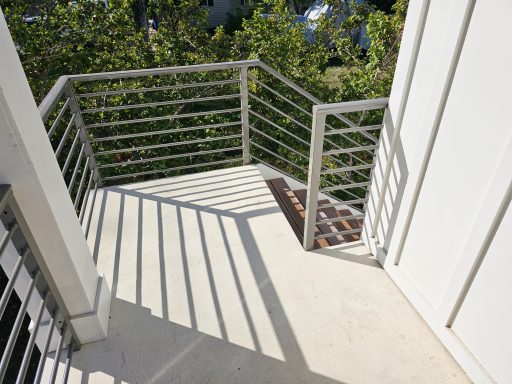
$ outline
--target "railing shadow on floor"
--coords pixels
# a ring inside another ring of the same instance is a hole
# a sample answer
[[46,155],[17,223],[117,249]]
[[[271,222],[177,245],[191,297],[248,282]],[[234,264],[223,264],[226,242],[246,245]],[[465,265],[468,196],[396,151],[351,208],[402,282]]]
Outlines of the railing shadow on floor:
[[[94,243],[94,257],[101,270],[108,267],[102,263],[102,232],[113,227],[116,232],[115,243],[108,249],[114,252],[111,287],[113,296],[109,338],[103,342],[84,345],[73,361],[72,375],[81,375],[81,383],[91,383],[106,375],[113,383],[158,382],[259,382],[258,377],[281,383],[310,382],[332,384],[341,382],[310,371],[307,363],[260,251],[261,246],[253,234],[254,227],[251,220],[280,211],[265,183],[255,178],[260,174],[256,171],[242,172],[226,170],[225,175],[233,174],[207,191],[213,195],[204,197],[204,177],[186,179],[179,188],[171,188],[181,182],[139,186],[110,187],[104,190],[101,199]],[[226,302],[226,282],[218,279],[222,265],[231,283],[231,304],[238,309],[238,320],[230,319],[235,311],[229,309]],[[233,188],[235,181],[239,199],[215,200]],[[109,219],[106,211],[112,208],[111,199],[118,205],[117,224]],[[182,284],[181,311],[173,301],[177,298],[177,284]],[[212,377],[202,377],[208,370],[195,368],[199,364],[211,365]],[[148,256],[159,273],[148,275]],[[198,263],[202,264],[202,280],[198,280]],[[261,337],[262,331],[271,333],[270,342],[268,336]],[[208,324],[204,316],[209,317],[215,324]],[[157,299],[148,299],[148,295],[154,295]],[[134,276],[135,281],[125,282]],[[152,224],[147,218],[155,218]],[[135,362],[133,355],[140,356]],[[296,247],[302,251],[298,241]]]

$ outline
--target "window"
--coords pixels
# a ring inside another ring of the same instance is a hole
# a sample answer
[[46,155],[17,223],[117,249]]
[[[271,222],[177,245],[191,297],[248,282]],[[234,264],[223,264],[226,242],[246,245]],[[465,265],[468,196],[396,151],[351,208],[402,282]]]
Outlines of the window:
[[241,0],[241,5],[248,5],[250,4],[250,0]]
[[214,0],[201,0],[201,6],[205,6],[212,7],[214,6]]

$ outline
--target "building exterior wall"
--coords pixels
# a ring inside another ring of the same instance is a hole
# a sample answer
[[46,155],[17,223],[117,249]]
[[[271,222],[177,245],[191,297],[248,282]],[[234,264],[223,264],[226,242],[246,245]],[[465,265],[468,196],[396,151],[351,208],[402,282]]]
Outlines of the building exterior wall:
[[[506,254],[506,233],[511,234],[512,226],[510,207],[512,164],[512,131],[510,127],[507,95],[512,85],[512,56],[507,38],[512,35],[512,26],[507,20],[512,4],[505,0],[482,2],[470,0],[411,0],[403,41],[390,100],[390,113],[385,125],[383,145],[380,150],[365,229],[365,240],[394,279],[432,328],[475,382],[512,382],[512,332],[508,325],[512,319],[512,307],[510,277],[510,258]],[[393,134],[400,129],[391,175],[388,182],[382,218],[375,237],[370,236]],[[421,35],[422,19],[426,23]]]
[[240,11],[247,13],[249,9],[249,5],[242,5],[240,0],[214,0],[214,6],[208,6],[208,22],[210,27],[213,28],[225,24],[227,20],[228,14],[236,15]]

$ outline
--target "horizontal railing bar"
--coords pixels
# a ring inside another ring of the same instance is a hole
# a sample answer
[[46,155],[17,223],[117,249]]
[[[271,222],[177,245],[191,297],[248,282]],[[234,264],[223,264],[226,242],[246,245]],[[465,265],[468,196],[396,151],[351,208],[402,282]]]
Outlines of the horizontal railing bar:
[[61,327],[59,333],[60,333],[58,338],[57,345],[55,351],[53,365],[50,374],[49,384],[55,384],[58,370],[60,363],[60,358],[65,340],[67,335],[68,328],[65,322]]
[[83,114],[112,111],[129,109],[133,109],[153,107],[172,105],[199,102],[209,101],[230,99],[235,98],[239,98],[241,94],[231,94],[227,95],[213,96],[206,97],[176,100],[163,101],[159,102],[143,103],[139,104],[125,105],[106,107],[95,108],[83,110],[82,113]]
[[183,66],[157,68],[143,69],[122,71],[85,74],[81,74],[68,76],[69,80],[74,81],[114,80],[113,79],[155,76],[183,73],[202,72],[216,71],[236,68],[256,66],[262,63],[258,60],[243,60],[245,61],[225,62],[221,63],[203,64]]
[[71,193],[73,187],[82,161],[83,156],[85,152],[85,146],[87,145],[83,142],[74,168],[70,182],[68,186],[68,192]]
[[89,166],[90,161],[90,157],[87,157],[86,160],[83,171],[81,176],[79,185],[75,199],[74,204],[74,206],[75,210],[76,210],[80,201],[81,195],[82,195],[83,187],[85,183],[87,172],[90,171]]
[[261,131],[257,129],[250,125],[250,129],[258,134],[263,136],[268,139],[285,148],[303,158],[309,161],[309,157],[292,148]]
[[3,210],[6,205],[7,205],[8,201],[12,198],[13,194],[11,185],[5,184],[4,185],[0,185],[0,210]]
[[343,231],[335,232],[324,234],[318,235],[313,238],[315,239],[322,239],[337,236],[341,236],[345,235],[358,233],[362,232],[363,228],[357,228],[355,229],[347,230]]
[[58,78],[56,82],[45,97],[38,107],[38,110],[42,120],[45,122],[53,110],[65,91],[65,89],[68,85],[68,76],[62,76]]
[[135,177],[150,174],[172,172],[172,171],[181,170],[195,168],[205,166],[217,165],[235,162],[239,162],[243,161],[243,158],[237,158],[235,159],[230,159],[212,162],[182,166],[157,170],[146,171],[128,174],[105,177],[104,176],[103,180],[111,180],[124,178],[131,177]]
[[379,98],[375,99],[361,100],[354,101],[335,103],[329,103],[321,104],[313,106],[314,113],[327,115],[345,113],[366,111],[370,110],[383,109],[387,107],[389,99],[387,98]]
[[346,205],[363,204],[367,202],[369,200],[366,198],[359,198],[361,199],[346,200],[333,203],[323,204],[318,204],[318,209],[320,209],[332,207],[336,207]]
[[[95,205],[97,192],[98,190],[98,184],[99,183],[95,182],[95,185],[91,203],[91,207],[90,207],[88,216],[86,224],[84,229],[84,233],[87,240],[89,232],[89,231]],[[96,265],[96,259],[95,261],[94,259],[95,263]]]
[[309,132],[311,132],[311,128],[300,122],[294,118],[281,111],[257,96],[250,92],[248,92],[249,97],[251,97],[264,105],[278,113],[284,117],[288,119],[297,125],[305,129]]
[[47,134],[48,138],[49,137],[50,139],[61,120],[70,102],[71,98],[69,97],[68,97],[65,102],[62,108],[59,112],[55,120],[52,125]]
[[298,177],[284,171],[274,166],[258,157],[251,154],[250,157],[255,160],[265,165],[270,168],[287,176],[301,183],[304,183],[304,180],[299,179]]
[[229,113],[240,112],[242,108],[231,108],[231,109],[207,111],[183,114],[169,115],[156,117],[144,118],[128,120],[124,120],[111,122],[99,123],[91,124],[86,126],[87,129],[102,127],[115,126],[132,124],[148,122],[157,121],[177,119],[184,118],[204,116],[220,114],[225,114]]
[[[309,161],[309,157],[292,148],[281,142],[275,139],[261,131],[257,129],[250,125],[250,129],[263,136],[281,146],[282,146],[287,149],[305,159]],[[252,141],[251,139],[251,143],[253,143]],[[370,167],[372,166],[367,166]]]
[[369,181],[367,182],[363,182],[348,184],[339,185],[335,186],[321,188],[320,191],[323,192],[342,190],[354,188],[363,188],[367,186],[372,182]]
[[288,103],[301,111],[311,117],[312,113],[299,106],[299,105],[294,102],[290,100],[261,81],[250,75],[248,75],[248,78],[266,89],[275,95],[286,101]]
[[27,247],[20,256],[19,254],[15,264],[15,265],[12,271],[9,279],[3,289],[4,289],[0,300],[0,319],[2,319],[5,310],[8,303],[21,269],[24,264],[26,258],[31,251]]
[[297,92],[311,101],[315,104],[322,104],[322,100],[318,99],[298,85],[293,82],[284,76],[274,69],[263,62],[259,61],[258,66],[276,78],[280,80],[285,84]]
[[[291,174],[283,170],[276,167],[256,156],[252,154],[249,156],[254,159],[271,168],[301,183],[305,183],[305,181],[298,178],[298,177]],[[345,192],[349,194],[355,196],[357,196],[348,191]],[[334,184],[327,181],[329,185],[334,185]],[[337,198],[333,196],[329,196],[336,200]]]
[[53,316],[51,316],[46,337],[45,336],[45,340],[42,351],[41,351],[37,369],[35,376],[34,383],[41,383],[41,377],[44,371],[44,367],[47,360],[47,354],[51,344],[52,340],[53,332],[55,327],[56,317],[57,313],[53,313]]
[[362,165],[350,166],[339,168],[332,169],[328,169],[321,171],[321,174],[335,174],[343,172],[347,172],[351,171],[369,169],[373,167],[373,165],[371,164],[364,164]]
[[165,134],[172,133],[178,133],[198,130],[220,128],[241,125],[241,121],[237,121],[235,122],[231,122],[199,126],[169,129],[165,130],[150,131],[138,133],[121,135],[109,136],[98,138],[92,139],[91,142],[102,142],[116,140],[149,136]]
[[184,145],[195,144],[214,141],[226,140],[238,138],[242,137],[241,133],[236,135],[232,135],[217,137],[201,139],[185,141],[168,143],[153,145],[137,147],[117,149],[113,150],[109,150],[95,153],[97,157],[98,156],[113,154],[129,152],[133,152],[150,149],[164,148],[173,146]]
[[35,344],[38,333],[40,328],[42,316],[46,308],[46,304],[50,294],[48,291],[43,294],[43,298],[41,300],[34,320],[33,321],[34,325],[31,332],[29,340],[26,346],[24,355],[18,373],[16,384],[20,384],[25,383],[25,378],[27,370]]
[[55,157],[58,158],[64,146],[73,126],[75,120],[76,114],[73,114],[60,141],[58,146],[55,152]]
[[36,271],[34,276],[30,280],[28,285],[24,296],[21,300],[21,304],[18,311],[15,321],[10,330],[9,338],[5,344],[5,348],[2,355],[0,362],[0,384],[4,380],[8,365],[12,355],[24,318],[26,314],[28,305],[35,286],[40,275],[40,271]]
[[[258,118],[273,126],[278,129],[292,137],[308,146],[308,148],[310,147],[310,143],[309,143],[298,136],[292,133],[278,125],[269,120],[258,113],[250,109],[249,112]],[[331,157],[332,160],[343,166],[347,165],[340,160],[333,157]],[[356,171],[361,176],[368,178],[368,176]],[[366,164],[364,161],[359,158],[355,156],[353,157],[362,162]]]
[[76,95],[77,98],[85,98],[101,96],[110,96],[122,94],[153,92],[181,89],[192,88],[204,87],[211,86],[218,86],[230,84],[236,84],[241,81],[238,79],[232,79],[228,80],[224,80],[205,82],[197,83],[179,84],[166,86],[152,87],[147,87],[126,89],[122,89],[106,91],[101,91],[89,93],[79,94]]
[[284,128],[274,123],[253,110],[249,109],[249,113],[255,116],[265,122],[273,126],[286,134],[287,134],[292,137],[309,147],[311,143],[309,143],[298,136],[290,132]]
[[8,227],[7,226],[6,231],[0,241],[0,258],[1,258],[7,246],[18,229],[20,228],[18,223],[15,221],[11,223],[10,223]]
[[[336,184],[331,182],[328,180],[322,180],[322,182],[326,183],[330,186],[336,186]],[[355,198],[357,198],[359,197],[355,194],[349,191],[346,191],[344,192],[350,195]],[[327,193],[326,194],[330,196],[329,197],[333,198],[337,200],[338,198]],[[343,178],[348,181],[353,181],[347,178]]]
[[[291,105],[298,109],[302,112],[310,117],[314,116],[313,115],[312,113],[306,110],[298,105],[292,101],[283,96],[278,92],[274,90],[262,82],[253,77],[249,75],[248,78],[260,85],[274,94],[287,102]],[[358,144],[356,141],[347,136],[343,134],[343,137],[354,144]],[[326,127],[331,128],[333,131],[334,129],[331,125],[327,124],[326,123]],[[335,145],[334,143],[326,139],[325,140],[329,143]],[[307,128],[309,129],[307,130],[311,132],[311,129]],[[376,142],[376,139],[373,140]],[[361,161],[363,160],[358,159]]]
[[[337,129],[327,130],[325,131],[325,135],[345,134],[346,133],[359,132],[365,131],[378,130],[382,129],[383,125],[382,124],[378,124],[376,125],[364,126],[347,128]],[[373,137],[374,141],[377,141],[377,139]]]
[[65,162],[62,168],[62,175],[64,176],[66,173],[71,162],[75,150],[80,137],[80,132],[78,129],[69,152]]
[[283,157],[277,154],[258,144],[253,142],[250,144],[256,147],[281,160],[289,164],[306,173],[307,175],[308,171],[309,170],[302,168],[302,167]]
[[344,217],[330,218],[323,219],[316,222],[316,224],[333,223],[350,220],[360,219],[365,217],[365,214],[356,214],[352,215],[349,215]]
[[379,147],[377,146],[379,145],[371,145],[369,146],[364,146],[356,147],[344,148],[326,151],[327,152],[323,152],[323,155],[334,155],[348,153],[366,151],[373,150]]
[[227,152],[244,149],[242,146],[223,148],[212,150],[195,152],[164,156],[151,158],[128,161],[118,163],[114,163],[102,165],[99,166],[100,169],[117,167],[127,165],[133,165],[150,162],[166,160],[187,157],[212,154],[217,153]]
[[[288,86],[293,89],[298,93],[310,100],[315,104],[324,104],[321,100],[315,97],[311,94],[298,85],[293,82],[263,62],[260,61],[258,66],[276,78],[280,80]],[[339,114],[333,115],[338,119],[342,121],[351,127],[356,126],[352,121],[344,116]],[[364,132],[362,133],[365,135],[372,136]]]
[[85,212],[88,202],[92,184],[96,171],[94,168],[90,174],[88,183],[86,187],[86,190],[85,195],[80,208],[79,215],[79,221],[82,225]]

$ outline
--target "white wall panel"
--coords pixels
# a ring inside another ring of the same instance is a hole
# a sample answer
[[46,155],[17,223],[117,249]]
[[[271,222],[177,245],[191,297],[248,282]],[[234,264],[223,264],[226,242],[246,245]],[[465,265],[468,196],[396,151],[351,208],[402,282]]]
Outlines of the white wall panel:
[[466,346],[485,368],[490,376],[498,383],[512,383],[512,281],[510,277],[512,269],[512,204],[508,210],[498,230],[456,319],[452,327],[453,330]]
[[[473,225],[500,159],[512,133],[512,129],[507,124],[509,113],[509,100],[507,95],[512,86],[512,51],[502,48],[507,45],[508,36],[512,36],[512,24],[507,22],[507,12],[491,12],[492,9],[506,9],[505,0],[495,0],[494,4],[477,2],[457,69],[418,203],[404,249],[400,265],[435,308],[439,305],[466,240]],[[429,73],[423,73],[422,77],[427,77]]]
[[[404,36],[404,50],[400,54],[390,99],[390,121],[385,124],[384,137],[379,153],[365,226],[364,238],[392,278],[475,383],[512,383],[512,278],[512,214],[509,209],[487,254],[484,245],[498,217],[498,208],[512,179],[512,126],[510,122],[510,91],[512,87],[512,51],[510,47],[512,2],[508,0],[430,0],[430,7],[424,8],[429,0],[411,0]],[[428,10],[424,33],[419,45],[417,62],[414,70],[400,134],[392,174],[387,184],[381,223],[374,239],[370,234],[382,181],[382,171],[387,164],[390,141],[398,115],[398,107],[407,88],[406,73],[414,52],[412,42],[420,29],[420,7]],[[462,36],[464,43],[458,60],[457,40]],[[454,322],[452,316],[467,293]],[[474,282],[468,286],[474,271],[478,271]],[[449,68],[455,68],[452,83]],[[468,28],[464,38],[465,24]]]

